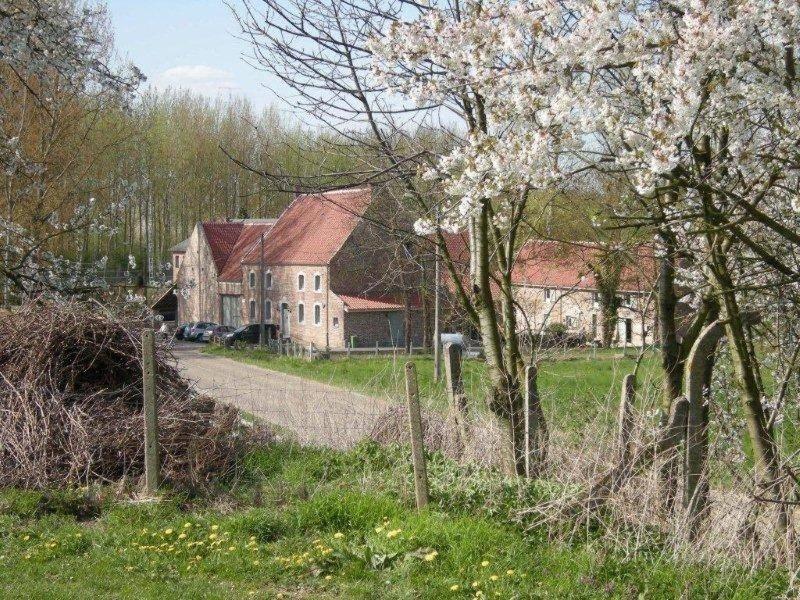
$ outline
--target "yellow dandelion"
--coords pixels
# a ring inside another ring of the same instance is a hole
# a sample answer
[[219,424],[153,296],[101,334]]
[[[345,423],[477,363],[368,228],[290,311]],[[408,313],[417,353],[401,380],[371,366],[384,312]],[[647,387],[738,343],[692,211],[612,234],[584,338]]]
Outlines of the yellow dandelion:
[[230,551],[234,551],[235,549],[235,547],[233,546],[231,546],[227,549]]
[[23,538],[24,541],[26,541],[30,540],[30,535],[25,535]]
[[182,533],[178,535],[178,539],[184,539],[188,536],[184,533]]
[[337,539],[340,539],[344,537],[344,534],[340,532],[336,532],[333,537]]
[[192,527],[192,523],[191,522],[187,522],[182,526],[185,528],[190,528]]
[[398,536],[402,531],[401,529],[396,529],[388,532],[387,532],[386,536],[390,539]]
[[514,575],[515,571],[512,569],[508,569],[506,572],[506,574],[510,576]]
[[256,541],[256,536],[250,536],[249,541]]
[[431,552],[425,555],[424,558],[425,561],[430,562],[434,560],[438,555],[438,552],[434,550],[434,551]]
[[375,533],[379,533],[378,534],[384,531],[384,528],[382,527],[376,527],[375,529]]
[[450,591],[456,592],[460,590],[460,586],[457,584],[455,584],[450,587]]
[[256,560],[254,562],[253,560],[253,565],[258,566],[260,563],[260,561]]
[[471,585],[474,588],[478,588],[480,585],[481,584],[477,581],[473,581]]
[[126,571],[133,571],[134,569],[134,567],[132,566],[127,566],[126,569]]
[[493,581],[497,581],[499,578],[499,576],[494,574],[490,576],[490,580]]
[[219,528],[219,526],[217,525],[212,525],[211,528],[212,531],[217,531]]
[[490,564],[488,560],[483,560],[481,564],[482,567],[486,567]]
[[173,529],[171,528],[167,529],[164,532],[165,535],[171,535],[173,533]]
[[211,534],[209,534],[208,538],[212,540],[213,540],[217,539],[218,535],[219,534],[213,533]]
[[485,596],[481,590],[479,590],[475,592],[475,596],[476,598]]
[[330,581],[332,579],[332,575],[326,575],[325,578],[326,581]]

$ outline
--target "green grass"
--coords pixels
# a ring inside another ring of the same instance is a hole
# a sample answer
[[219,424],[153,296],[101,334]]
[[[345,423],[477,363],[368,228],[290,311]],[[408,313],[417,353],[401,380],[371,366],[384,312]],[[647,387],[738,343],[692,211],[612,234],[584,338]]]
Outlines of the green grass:
[[[588,423],[599,417],[612,418],[616,409],[608,410],[610,406],[616,406],[620,391],[622,377],[633,370],[636,358],[623,356],[620,350],[607,350],[598,352],[574,350],[564,354],[560,359],[543,362],[540,367],[539,388],[545,411],[556,427],[568,431],[579,431]],[[330,360],[309,361],[305,359],[281,356],[253,349],[241,350],[226,349],[219,346],[208,346],[203,352],[231,358],[235,360],[391,400],[400,400],[404,393],[404,365],[410,357],[335,357]],[[431,356],[413,356],[409,359],[415,364],[421,397],[431,407],[441,409],[446,406],[444,383],[433,382],[433,362]],[[465,360],[463,367],[464,390],[471,401],[472,410],[483,411],[485,404],[487,379],[485,362],[477,360]],[[658,363],[654,355],[647,355],[640,369],[640,385],[655,392],[658,385]]]
[[655,543],[625,558],[595,536],[567,543],[548,542],[539,531],[526,532],[510,518],[516,507],[553,493],[546,484],[509,482],[498,475],[454,466],[437,456],[430,457],[432,508],[418,514],[411,506],[412,489],[406,449],[361,445],[347,454],[282,444],[256,450],[249,456],[238,485],[194,500],[173,494],[155,504],[114,501],[111,489],[98,488],[47,493],[0,490],[0,598],[344,598],[429,599],[474,597],[477,589],[492,598],[770,598],[779,595],[787,583],[783,572],[767,570],[752,572],[677,563],[664,557]]

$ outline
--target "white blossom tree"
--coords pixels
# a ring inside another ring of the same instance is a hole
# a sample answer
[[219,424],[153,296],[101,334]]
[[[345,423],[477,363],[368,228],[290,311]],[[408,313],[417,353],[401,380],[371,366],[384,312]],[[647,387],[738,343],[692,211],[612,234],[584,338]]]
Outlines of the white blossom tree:
[[77,233],[92,228],[96,231],[106,231],[111,225],[103,216],[115,212],[115,206],[100,211],[91,197],[76,198],[76,184],[91,158],[82,153],[104,109],[124,107],[132,92],[143,78],[135,67],[116,68],[112,65],[111,42],[107,34],[107,19],[104,7],[75,1],[1,0],[0,5],[0,163],[5,210],[0,218],[0,233],[5,241],[1,267],[5,303],[11,291],[28,292],[36,290],[72,291],[87,289],[97,284],[92,270],[67,259],[65,249]]
[[[443,181],[451,198],[441,225],[457,230],[479,222],[478,249],[491,236],[502,240],[513,234],[519,190],[554,185],[590,168],[627,179],[635,199],[623,215],[631,226],[652,228],[659,236],[664,256],[660,280],[662,340],[674,336],[675,277],[690,284],[697,313],[685,340],[664,344],[669,401],[679,394],[683,359],[701,327],[722,312],[748,430],[763,485],[770,489],[782,477],[768,409],[762,405],[765,388],[746,311],[763,308],[774,286],[793,292],[798,280],[798,159],[800,114],[796,91],[795,45],[800,33],[800,10],[795,3],[765,0],[600,1],[496,0],[434,7],[415,21],[394,24],[385,36],[374,38],[375,70],[395,91],[423,103],[455,96],[469,107],[468,136],[428,174]],[[423,219],[418,226],[425,232],[436,225]]]

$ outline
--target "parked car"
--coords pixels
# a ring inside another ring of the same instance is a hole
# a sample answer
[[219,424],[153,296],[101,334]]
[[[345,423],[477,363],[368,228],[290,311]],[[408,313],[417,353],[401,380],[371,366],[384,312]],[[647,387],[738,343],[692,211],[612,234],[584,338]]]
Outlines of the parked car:
[[212,322],[197,322],[190,328],[184,339],[191,341],[201,341],[203,335],[206,330],[212,329],[218,325]]
[[[258,344],[260,335],[260,326],[258,323],[245,325],[226,335],[224,339],[224,346],[231,347],[248,344]],[[277,335],[277,327],[273,324],[265,324],[265,332],[268,339],[274,339]]]
[[215,342],[219,343],[227,334],[232,332],[236,329],[232,326],[220,325],[215,326],[215,327],[205,330],[202,335],[202,341],[207,342]]
[[470,339],[460,333],[442,333],[440,336],[442,347],[448,343],[460,345],[462,349],[464,358],[482,358],[482,348],[479,342]]
[[181,324],[176,330],[175,335],[176,340],[184,340],[188,334],[189,330],[195,325],[194,321],[193,322]]

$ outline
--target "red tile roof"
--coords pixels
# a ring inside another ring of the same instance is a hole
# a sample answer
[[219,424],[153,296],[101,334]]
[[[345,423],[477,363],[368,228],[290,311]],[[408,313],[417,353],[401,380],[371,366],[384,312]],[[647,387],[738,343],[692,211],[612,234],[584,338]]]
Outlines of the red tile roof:
[[222,273],[227,262],[244,226],[243,222],[202,222],[203,230],[211,250],[217,273]]
[[353,312],[391,311],[401,310],[404,308],[403,304],[389,301],[337,294],[344,302],[346,310]]
[[[546,287],[593,290],[597,288],[596,278],[589,266],[592,261],[600,256],[600,248],[591,244],[569,244],[561,242],[536,240],[527,242],[520,250],[512,274],[513,284]],[[619,291],[648,291],[653,287],[656,277],[656,265],[652,248],[640,247],[631,253],[630,261],[623,267]]]
[[242,282],[242,261],[245,256],[253,250],[257,251],[260,245],[260,238],[262,234],[268,234],[275,223],[274,219],[253,223],[249,223],[245,222],[238,239],[231,251],[224,267],[219,276],[219,281],[238,282]]
[[[265,260],[268,265],[324,265],[329,263],[340,249],[360,221],[371,202],[371,188],[355,188],[328,192],[324,193],[299,195],[280,216],[268,236],[268,242],[265,248]],[[245,257],[243,262],[249,264],[257,264],[259,260],[259,249],[254,247]]]

